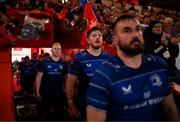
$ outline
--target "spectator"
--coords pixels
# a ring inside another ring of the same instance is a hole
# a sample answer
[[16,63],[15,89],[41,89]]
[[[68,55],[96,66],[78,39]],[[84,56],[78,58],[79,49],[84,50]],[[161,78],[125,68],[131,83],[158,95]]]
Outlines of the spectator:
[[33,95],[33,88],[34,76],[33,78],[34,73],[33,68],[30,62],[29,56],[27,56],[24,58],[24,62],[20,63],[20,69],[19,67],[20,73],[20,84],[21,84],[24,95],[25,100],[25,104],[28,103],[28,102]]
[[38,59],[38,55],[35,51],[33,54],[32,52],[32,56],[30,62],[31,65],[33,70],[33,85],[34,83],[38,69],[40,61]]
[[[180,69],[176,68],[175,75],[175,79],[172,83],[172,90],[173,88],[175,102],[179,111],[180,111]],[[180,21],[177,21],[175,24],[173,33],[172,42],[173,42],[178,45],[177,43],[180,41]]]
[[175,64],[176,60],[175,60],[179,53],[179,48],[177,44],[172,42],[172,40],[168,40],[170,39],[165,36],[168,34],[164,33],[163,32],[163,27],[161,22],[156,20],[153,20],[149,25],[148,31],[145,31],[144,36],[146,42],[145,47],[145,53],[154,54],[152,55],[157,55],[163,58],[167,61],[169,73],[169,76],[170,80],[174,80],[175,76],[176,67]]
[[171,38],[172,37],[173,27],[174,22],[172,18],[168,17],[164,19],[163,22],[163,33],[164,31],[167,35],[168,33],[168,38]]

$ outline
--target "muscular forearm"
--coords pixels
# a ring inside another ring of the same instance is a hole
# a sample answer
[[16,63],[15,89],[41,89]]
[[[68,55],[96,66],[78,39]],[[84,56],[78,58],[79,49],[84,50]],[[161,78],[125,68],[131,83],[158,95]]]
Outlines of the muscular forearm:
[[74,92],[74,86],[76,78],[76,77],[70,74],[68,74],[67,80],[65,85],[66,95],[68,103],[72,103],[73,102]]
[[35,84],[35,94],[36,96],[40,96],[39,90],[40,88],[41,82],[41,78],[43,74],[38,72],[36,77]]

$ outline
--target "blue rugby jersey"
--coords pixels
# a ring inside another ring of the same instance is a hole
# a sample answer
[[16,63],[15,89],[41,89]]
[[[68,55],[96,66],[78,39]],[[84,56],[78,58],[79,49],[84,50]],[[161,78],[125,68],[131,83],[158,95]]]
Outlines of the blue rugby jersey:
[[33,76],[35,82],[35,80],[38,69],[40,61],[39,60],[35,60],[31,59],[30,62],[31,66],[33,70]]
[[170,85],[168,81],[167,67],[165,62],[160,58],[149,55],[147,56],[143,55],[143,60],[141,66],[137,69],[133,69],[127,66],[122,62],[120,58],[116,57],[112,58],[109,62],[105,63],[101,68],[97,70],[91,79],[87,92],[87,104],[97,109],[97,110],[107,112],[107,120],[125,120],[129,121],[136,120],[161,120],[161,110],[160,108],[163,98],[169,94],[170,94]]
[[69,73],[74,75],[78,77],[79,81],[78,88],[78,101],[79,105],[83,106],[86,102],[85,102],[86,97],[86,93],[90,78],[91,78],[97,68],[100,66],[111,57],[111,55],[105,51],[102,51],[100,55],[98,56],[94,56],[87,52],[89,51],[85,50],[80,52],[75,56],[74,60],[71,65],[69,71]]
[[40,61],[39,60],[35,60],[31,59],[30,62],[31,65],[35,73],[37,73]]
[[31,63],[24,63],[26,62],[20,64],[21,77],[21,81],[25,83],[28,81],[29,83],[29,81],[33,82],[34,79],[33,78],[34,71],[32,66]]
[[42,79],[40,88],[40,92],[42,96],[50,97],[54,97],[63,95],[63,86],[65,82],[66,78],[65,80],[68,70],[68,64],[65,62],[61,60],[57,61],[55,61],[50,58],[46,59],[42,61],[40,66],[39,68],[39,72],[40,72],[44,73]]

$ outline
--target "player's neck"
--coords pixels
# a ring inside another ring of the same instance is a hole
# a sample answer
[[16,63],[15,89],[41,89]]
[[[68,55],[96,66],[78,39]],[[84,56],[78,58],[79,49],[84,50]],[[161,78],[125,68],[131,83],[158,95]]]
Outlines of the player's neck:
[[134,56],[129,56],[120,51],[119,52],[118,50],[117,55],[124,63],[126,65],[131,68],[136,69],[140,67],[142,62],[142,55],[141,54]]
[[95,56],[99,56],[100,55],[102,50],[100,49],[102,48],[97,49],[91,48],[91,47],[86,50],[92,55]]
[[51,58],[55,61],[59,61],[60,59],[60,57],[51,56]]

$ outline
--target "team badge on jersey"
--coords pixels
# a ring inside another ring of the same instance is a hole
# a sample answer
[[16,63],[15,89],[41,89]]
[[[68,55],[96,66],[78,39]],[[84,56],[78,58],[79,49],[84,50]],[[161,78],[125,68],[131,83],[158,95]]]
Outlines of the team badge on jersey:
[[150,76],[150,79],[152,83],[152,86],[159,86],[159,88],[162,84],[161,78],[158,74],[154,74]]
[[61,65],[59,65],[59,69],[63,69],[63,66]]
[[121,88],[123,92],[123,94],[128,94],[132,93],[132,86],[130,85],[128,85],[128,87],[123,86],[122,88],[121,86]]

